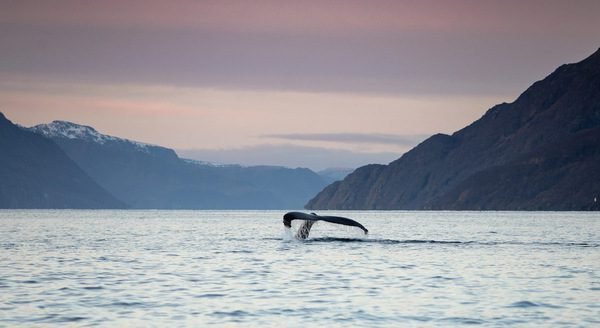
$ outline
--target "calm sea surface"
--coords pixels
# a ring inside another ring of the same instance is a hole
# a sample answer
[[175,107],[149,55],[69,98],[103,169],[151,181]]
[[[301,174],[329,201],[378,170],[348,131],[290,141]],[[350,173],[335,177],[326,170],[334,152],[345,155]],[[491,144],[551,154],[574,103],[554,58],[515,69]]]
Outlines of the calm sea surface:
[[490,212],[319,212],[351,217],[364,224],[371,232],[366,239],[354,228],[337,226],[320,222],[313,227],[310,239],[303,241],[290,240],[282,225],[283,211],[0,211],[0,326],[202,326],[210,324],[221,326],[323,326],[459,326],[463,325],[551,327],[570,326],[600,326],[600,213]]

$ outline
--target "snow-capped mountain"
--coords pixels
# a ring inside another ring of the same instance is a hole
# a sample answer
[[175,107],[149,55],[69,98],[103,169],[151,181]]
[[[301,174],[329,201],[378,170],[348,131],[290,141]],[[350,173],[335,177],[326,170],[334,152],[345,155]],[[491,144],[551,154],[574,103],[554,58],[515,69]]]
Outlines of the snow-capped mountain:
[[246,167],[235,165],[221,165],[179,158],[173,149],[136,142],[102,134],[91,127],[63,121],[56,121],[32,127],[29,130],[50,139],[57,145],[82,169],[102,187],[131,208],[158,209],[277,209],[300,208],[313,195],[328,183],[323,178],[308,169],[294,169],[264,166]]
[[84,208],[124,208],[125,204],[116,198],[103,188],[68,156],[56,143],[13,123],[0,112],[0,208],[71,208],[75,209]]
[[66,121],[56,120],[47,124],[42,124],[31,127],[30,130],[36,133],[41,134],[49,138],[58,138],[75,139],[102,144],[113,142],[130,144],[136,147],[139,151],[149,152],[149,148],[160,147],[130,140],[102,134],[92,127],[78,124]]

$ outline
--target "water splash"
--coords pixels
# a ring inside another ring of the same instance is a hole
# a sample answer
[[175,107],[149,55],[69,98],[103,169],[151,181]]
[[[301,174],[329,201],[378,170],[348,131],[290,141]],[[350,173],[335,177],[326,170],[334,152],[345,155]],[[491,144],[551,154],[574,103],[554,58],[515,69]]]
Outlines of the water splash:
[[291,228],[285,227],[284,228],[282,232],[282,240],[285,242],[289,242],[294,240],[294,236],[292,231]]

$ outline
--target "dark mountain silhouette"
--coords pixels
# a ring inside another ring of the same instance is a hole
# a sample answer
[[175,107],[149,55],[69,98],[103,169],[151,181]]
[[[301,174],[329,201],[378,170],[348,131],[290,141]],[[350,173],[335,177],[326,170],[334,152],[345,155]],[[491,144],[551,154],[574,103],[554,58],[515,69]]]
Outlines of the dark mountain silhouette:
[[337,168],[331,167],[333,168],[328,168],[318,171],[317,173],[327,181],[330,183],[337,181],[342,180],[349,174],[353,171],[353,169],[347,168]]
[[4,115],[0,112],[0,208],[123,208],[124,204],[115,198],[97,184],[68,157],[54,142],[22,128],[9,121]]
[[536,82],[512,103],[503,103],[492,108],[480,119],[451,135],[437,134],[426,140],[389,165],[371,165],[359,168],[342,181],[329,185],[305,206],[310,209],[405,209],[580,210],[598,209],[600,198],[600,49],[592,55],[579,63],[563,65],[543,80]]
[[201,162],[179,158],[173,150],[101,134],[91,127],[62,121],[55,121],[51,123],[35,126],[31,130],[50,138],[64,150],[77,164],[103,187],[133,208],[180,209],[284,209],[301,208],[309,198],[324,187],[328,182],[309,169],[292,169],[281,167],[264,166],[244,167],[236,165],[219,166]]

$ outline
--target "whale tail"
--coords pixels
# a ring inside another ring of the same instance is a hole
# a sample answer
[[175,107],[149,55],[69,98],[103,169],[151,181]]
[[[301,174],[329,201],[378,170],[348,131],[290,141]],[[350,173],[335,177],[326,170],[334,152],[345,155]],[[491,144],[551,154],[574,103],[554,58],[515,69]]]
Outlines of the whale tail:
[[304,221],[298,230],[296,234],[296,239],[304,239],[308,238],[311,229],[315,222],[319,221],[323,221],[331,223],[357,227],[363,230],[364,234],[368,234],[368,230],[364,226],[358,222],[348,218],[343,217],[331,216],[320,216],[315,213],[308,214],[300,212],[289,212],[284,215],[283,219],[283,223],[286,228],[291,228],[291,224],[292,220],[300,220]]
[[310,231],[312,227],[316,221],[304,221],[298,230],[296,234],[296,239],[298,239],[302,240],[307,239],[310,233]]

